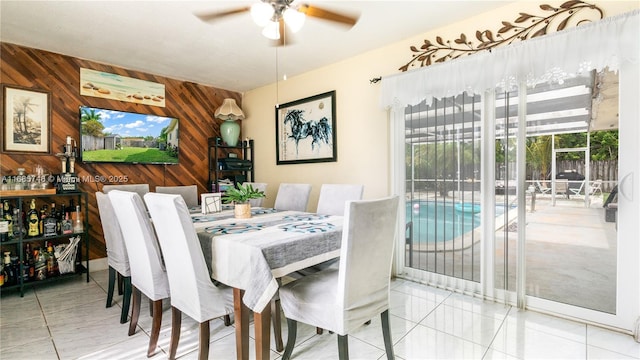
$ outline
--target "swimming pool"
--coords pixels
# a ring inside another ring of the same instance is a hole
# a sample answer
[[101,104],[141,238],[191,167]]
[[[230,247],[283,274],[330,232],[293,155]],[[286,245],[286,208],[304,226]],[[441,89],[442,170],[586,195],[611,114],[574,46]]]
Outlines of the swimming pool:
[[[477,204],[465,203],[463,207],[456,203],[448,202],[424,201],[407,202],[406,213],[406,219],[413,222],[413,240],[414,244],[430,244],[452,240],[480,226],[481,216],[481,212],[476,210],[480,207]],[[498,205],[496,208],[496,217],[504,213],[504,207]]]

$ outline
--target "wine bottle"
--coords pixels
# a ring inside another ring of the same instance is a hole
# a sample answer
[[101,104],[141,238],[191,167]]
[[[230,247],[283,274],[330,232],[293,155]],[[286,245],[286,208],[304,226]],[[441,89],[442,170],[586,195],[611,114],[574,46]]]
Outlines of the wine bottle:
[[27,235],[30,237],[36,237],[40,235],[39,228],[39,220],[38,213],[35,208],[36,208],[36,202],[33,198],[30,203],[29,210],[27,213],[27,220],[28,224]]

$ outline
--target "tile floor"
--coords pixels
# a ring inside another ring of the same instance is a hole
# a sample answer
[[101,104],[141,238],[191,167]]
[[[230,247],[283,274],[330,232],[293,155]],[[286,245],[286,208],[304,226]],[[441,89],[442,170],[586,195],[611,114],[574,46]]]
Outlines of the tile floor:
[[[395,355],[399,359],[640,359],[640,345],[630,336],[592,326],[492,303],[403,280],[394,280],[392,284],[390,313]],[[28,289],[23,298],[13,292],[3,294],[0,300],[0,359],[145,359],[151,321],[148,315],[147,301],[143,301],[138,331],[134,336],[127,336],[128,324],[119,324],[121,296],[115,296],[116,304],[110,308],[105,308],[107,271],[91,272],[91,281],[87,283],[84,276]],[[337,339],[333,334],[316,335],[314,328],[300,324],[297,343],[293,355],[293,359],[337,359]],[[349,337],[351,359],[385,359],[379,317]],[[235,339],[233,326],[225,327],[220,319],[211,322],[210,359],[235,359]],[[197,323],[184,317],[178,359],[197,359]],[[168,352],[171,316],[166,303],[158,349],[154,358],[165,359]],[[281,355],[273,350],[271,359],[279,359]],[[286,321],[283,325],[283,335],[286,340]],[[254,342],[249,345],[254,358]]]

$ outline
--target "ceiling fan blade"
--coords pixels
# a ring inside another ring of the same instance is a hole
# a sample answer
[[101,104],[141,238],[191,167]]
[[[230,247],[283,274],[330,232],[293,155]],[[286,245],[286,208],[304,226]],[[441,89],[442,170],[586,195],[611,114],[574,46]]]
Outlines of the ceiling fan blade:
[[233,9],[221,11],[209,12],[194,13],[194,15],[204,22],[210,22],[226,16],[233,15],[241,13],[250,11],[250,6]]
[[298,8],[298,12],[299,11],[310,17],[314,17],[335,22],[351,26],[355,25],[358,21],[358,17],[344,14],[337,13],[329,10],[305,4],[301,4]]

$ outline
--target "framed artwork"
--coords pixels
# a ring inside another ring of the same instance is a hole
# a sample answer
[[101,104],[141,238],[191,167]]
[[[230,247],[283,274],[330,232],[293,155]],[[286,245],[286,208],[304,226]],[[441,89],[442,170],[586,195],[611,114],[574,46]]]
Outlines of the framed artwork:
[[325,162],[337,162],[336,122],[335,91],[332,91],[283,104],[276,108],[276,139],[277,165],[286,164]]
[[2,85],[3,101],[2,152],[8,152],[42,154],[50,154],[51,150],[50,141],[50,92],[47,91],[4,84]]

